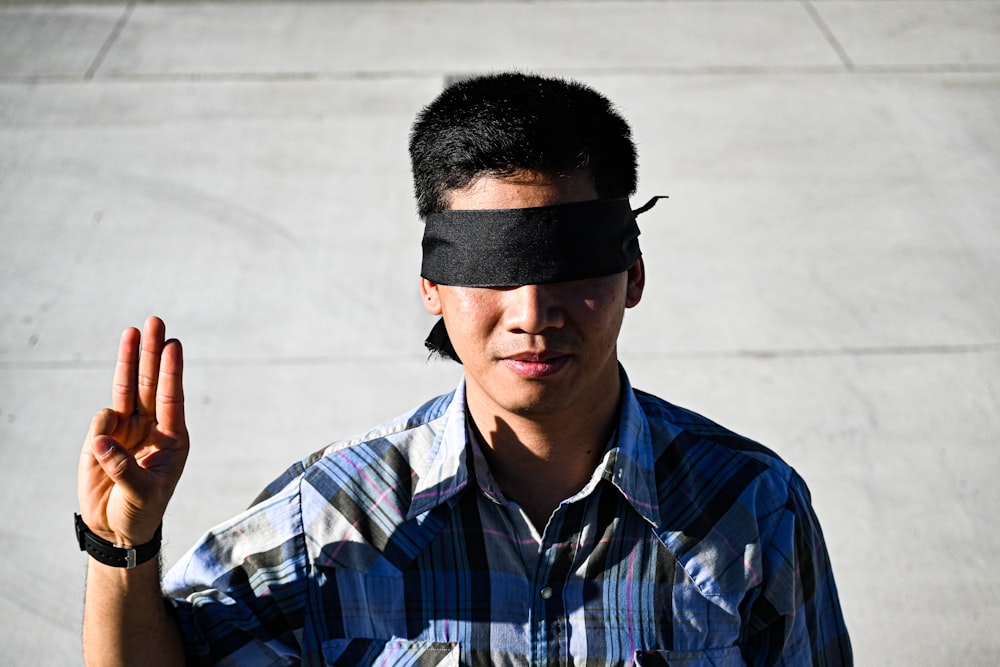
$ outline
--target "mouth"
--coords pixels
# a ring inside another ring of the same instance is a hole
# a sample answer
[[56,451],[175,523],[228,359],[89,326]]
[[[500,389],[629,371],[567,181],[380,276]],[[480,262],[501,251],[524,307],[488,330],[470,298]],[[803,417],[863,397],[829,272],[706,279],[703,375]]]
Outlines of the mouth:
[[533,379],[544,378],[558,373],[570,360],[570,356],[549,352],[541,353],[526,353],[516,354],[502,359],[501,363],[514,374],[524,378]]

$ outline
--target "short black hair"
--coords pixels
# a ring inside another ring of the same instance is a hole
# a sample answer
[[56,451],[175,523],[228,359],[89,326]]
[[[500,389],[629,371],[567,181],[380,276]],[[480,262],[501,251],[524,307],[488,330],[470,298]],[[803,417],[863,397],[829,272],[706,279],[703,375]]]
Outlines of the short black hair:
[[522,170],[558,175],[589,171],[600,199],[627,197],[635,193],[637,178],[636,152],[629,125],[605,96],[577,81],[515,72],[504,72],[463,79],[449,86],[417,115],[410,136],[409,148],[418,212],[422,218],[447,208],[446,191],[465,187],[480,175],[506,176]]

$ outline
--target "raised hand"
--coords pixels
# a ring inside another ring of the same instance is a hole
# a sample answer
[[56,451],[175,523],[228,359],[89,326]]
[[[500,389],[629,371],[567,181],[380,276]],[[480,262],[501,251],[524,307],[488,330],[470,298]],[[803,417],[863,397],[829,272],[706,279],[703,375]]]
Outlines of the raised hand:
[[117,545],[132,546],[146,543],[153,537],[182,472],[189,449],[189,439],[185,424],[182,380],[183,364],[181,344],[175,340],[165,341],[165,325],[158,317],[146,319],[142,334],[135,328],[126,329],[122,334],[112,388],[112,408],[99,411],[93,419],[82,449],[78,473],[78,497],[83,519],[93,532]]

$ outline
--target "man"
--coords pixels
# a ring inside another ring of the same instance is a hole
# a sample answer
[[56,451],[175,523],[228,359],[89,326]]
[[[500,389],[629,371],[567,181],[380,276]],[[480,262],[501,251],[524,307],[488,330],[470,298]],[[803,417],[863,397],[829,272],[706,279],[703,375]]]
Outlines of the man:
[[601,95],[579,84],[518,73],[474,78],[451,86],[419,115],[409,144],[418,204],[425,226],[421,292],[427,311],[441,318],[426,344],[464,365],[464,378],[457,390],[360,436],[334,444],[288,469],[245,512],[209,533],[167,576],[161,589],[156,563],[161,519],[189,451],[183,409],[181,348],[152,317],[143,331],[127,330],[121,341],[112,408],[96,415],[81,454],[78,532],[90,558],[83,644],[89,664],[352,665],[842,665],[851,663],[851,651],[821,533],[804,482],[772,452],[696,415],[632,388],[617,358],[617,338],[625,310],[640,303],[645,277],[634,214],[626,201],[636,187],[635,153],[628,126]]

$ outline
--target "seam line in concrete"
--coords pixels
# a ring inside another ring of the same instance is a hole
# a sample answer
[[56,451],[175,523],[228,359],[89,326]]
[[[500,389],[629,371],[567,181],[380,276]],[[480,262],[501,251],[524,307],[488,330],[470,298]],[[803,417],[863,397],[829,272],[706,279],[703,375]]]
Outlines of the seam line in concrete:
[[92,79],[102,65],[107,55],[117,40],[124,27],[128,21],[135,7],[136,0],[130,0],[123,11],[108,37],[102,45],[95,58],[86,72],[83,78],[88,81]]
[[[1000,352],[1000,342],[988,343],[949,345],[879,346],[825,348],[770,349],[750,349],[662,352],[658,353],[644,353],[636,349],[622,356],[628,358],[649,360],[654,359],[696,360],[701,359],[777,359],[800,358],[899,356],[923,356],[989,354]],[[185,366],[202,368],[247,366],[254,367],[329,365],[345,363],[357,363],[426,361],[426,357],[410,355],[375,355],[370,357],[344,356],[250,358],[223,359],[219,358],[185,359]],[[0,370],[87,370],[109,368],[115,363],[112,359],[99,360],[49,360],[27,361],[0,361]]]
[[854,64],[838,40],[813,4],[810,0],[801,0],[801,4],[809,15],[814,23],[820,31],[829,45],[834,51],[845,67],[849,71],[854,71]]
[[[343,81],[440,79],[454,72],[434,71],[336,72],[304,71],[300,72],[238,73],[213,72],[193,73],[121,74],[89,77],[76,75],[51,74],[33,75],[0,75],[0,85],[55,85],[105,83],[109,84],[242,83],[319,82]],[[553,69],[552,73],[575,77],[600,76],[642,76],[659,77],[682,76],[773,76],[866,74],[875,75],[1000,74],[1000,63],[991,64],[887,65],[854,65],[849,73],[843,66],[798,66],[776,67],[734,66],[649,67],[616,68],[579,70]]]
[[842,347],[838,348],[762,349],[753,349],[690,351],[682,351],[674,353],[656,353],[648,355],[635,354],[635,358],[650,359],[722,359],[735,358],[770,359],[843,357],[902,356],[926,356],[972,354],[988,354],[1000,352],[1000,343],[982,343],[980,344],[949,345],[881,346]]

